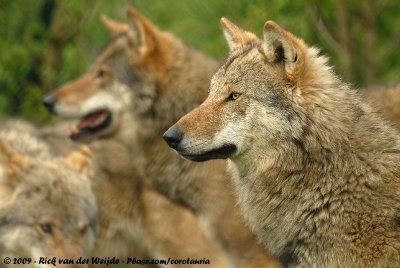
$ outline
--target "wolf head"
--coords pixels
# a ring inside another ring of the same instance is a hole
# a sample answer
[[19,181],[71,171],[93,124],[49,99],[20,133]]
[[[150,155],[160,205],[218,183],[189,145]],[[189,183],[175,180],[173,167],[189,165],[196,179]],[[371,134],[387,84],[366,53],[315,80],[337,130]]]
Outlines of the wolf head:
[[215,158],[234,158],[253,148],[254,143],[261,144],[271,150],[288,141],[292,143],[300,139],[307,121],[305,117],[305,109],[313,110],[313,106],[318,105],[314,100],[315,84],[322,82],[331,83],[334,78],[326,64],[326,58],[319,57],[316,49],[307,47],[304,42],[270,20],[265,23],[262,41],[258,39],[255,35],[240,28],[224,18],[220,20],[230,49],[230,55],[224,64],[215,74],[212,79],[208,97],[203,104],[182,118],[164,134],[164,138],[170,146],[183,156],[194,161],[203,161]]
[[80,118],[81,122],[71,129],[70,135],[73,140],[88,138],[107,137],[114,137],[134,139],[133,134],[146,138],[159,139],[163,132],[180,117],[201,103],[206,97],[209,79],[217,66],[217,62],[186,46],[177,38],[168,32],[162,31],[152,24],[149,20],[132,8],[128,8],[127,12],[128,24],[113,21],[105,17],[102,18],[103,23],[112,33],[114,37],[96,59],[87,75],[60,88],[54,93],[45,97],[43,101],[47,108],[55,114],[64,118]]
[[[52,158],[48,156],[32,156],[15,148],[15,142],[11,142],[7,139],[1,138],[0,143],[0,256],[5,257],[24,257],[32,258],[31,267],[51,267],[33,263],[33,260],[39,261],[39,257],[52,257],[74,259],[87,256],[93,247],[98,230],[98,213],[95,198],[91,191],[89,178],[91,167],[91,161],[87,149],[75,151],[64,158]],[[67,267],[85,267],[77,265],[70,265]]]
[[152,113],[151,105],[156,97],[156,92],[165,70],[166,62],[170,60],[167,52],[169,44],[169,35],[162,32],[143,16],[132,8],[128,8],[127,12],[128,24],[120,23],[103,16],[102,21],[104,25],[114,36],[97,58],[86,75],[59,88],[54,93],[44,97],[43,102],[49,111],[63,118],[80,119],[79,123],[70,130],[70,135],[72,139],[94,138],[109,135],[117,131],[120,126],[123,117],[130,113],[141,116]]

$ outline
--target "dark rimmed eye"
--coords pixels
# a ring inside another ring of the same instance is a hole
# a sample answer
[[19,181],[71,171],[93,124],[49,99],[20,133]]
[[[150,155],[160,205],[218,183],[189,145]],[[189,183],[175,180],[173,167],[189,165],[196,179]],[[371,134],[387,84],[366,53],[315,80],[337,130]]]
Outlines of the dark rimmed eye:
[[104,65],[105,66],[101,66],[96,72],[96,77],[98,78],[102,78],[108,75],[110,71],[109,67]]
[[236,92],[231,92],[233,93],[230,93],[227,99],[227,101],[233,101],[239,98],[241,94]]
[[105,76],[107,71],[103,68],[102,68],[98,70],[96,76],[99,78],[101,78]]
[[44,224],[41,224],[40,227],[43,232],[48,234],[52,234],[53,232],[53,225],[48,223]]
[[85,235],[88,231],[89,229],[89,225],[87,224],[80,224],[79,229],[79,231],[81,235]]

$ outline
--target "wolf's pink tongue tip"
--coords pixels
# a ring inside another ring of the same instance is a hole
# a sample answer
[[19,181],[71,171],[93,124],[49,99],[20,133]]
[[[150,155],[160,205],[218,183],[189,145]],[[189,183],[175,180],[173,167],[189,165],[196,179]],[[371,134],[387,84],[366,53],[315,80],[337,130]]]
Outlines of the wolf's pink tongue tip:
[[78,132],[79,132],[79,128],[78,130],[77,126],[74,126],[70,127],[67,131],[67,135],[71,137],[72,136]]

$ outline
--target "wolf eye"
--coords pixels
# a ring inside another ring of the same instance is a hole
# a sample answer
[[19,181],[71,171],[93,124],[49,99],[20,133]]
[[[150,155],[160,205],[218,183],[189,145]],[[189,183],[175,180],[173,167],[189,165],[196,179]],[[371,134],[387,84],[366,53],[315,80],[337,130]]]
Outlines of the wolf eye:
[[89,225],[87,224],[80,224],[79,228],[78,226],[79,230],[79,231],[81,235],[85,235],[87,232],[89,228]]
[[110,71],[109,67],[105,66],[101,66],[96,72],[96,77],[98,78],[102,78],[108,75]]
[[233,92],[231,93],[230,93],[227,99],[227,101],[231,101],[235,100],[239,98],[241,94],[239,93]]
[[97,72],[97,77],[100,78],[104,76],[105,76],[106,72],[107,71],[103,69],[99,69]]
[[88,230],[88,226],[85,226],[84,228],[80,230],[80,234],[82,235],[86,234]]
[[53,232],[53,228],[52,224],[46,223],[48,224],[41,224],[40,227],[43,232],[48,234],[52,234]]

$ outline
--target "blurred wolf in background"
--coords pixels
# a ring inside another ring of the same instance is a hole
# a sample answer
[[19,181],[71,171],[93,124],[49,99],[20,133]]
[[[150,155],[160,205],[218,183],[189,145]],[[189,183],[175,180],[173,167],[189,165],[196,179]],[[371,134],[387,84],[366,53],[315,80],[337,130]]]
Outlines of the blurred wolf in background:
[[[210,242],[199,227],[194,215],[184,208],[175,204],[157,192],[147,187],[139,180],[128,149],[121,142],[111,139],[102,139],[90,142],[88,146],[93,157],[96,169],[91,180],[93,190],[97,198],[100,213],[99,234],[93,250],[90,255],[94,257],[105,257],[109,256],[121,258],[133,257],[148,259],[166,258],[185,259],[209,259],[211,263],[206,266],[215,268],[224,267],[230,267],[226,254]],[[68,154],[79,144],[70,141],[66,136],[69,125],[64,123],[41,128],[35,130],[35,135],[48,144],[53,155],[61,155]],[[201,267],[202,265],[171,265],[166,267]],[[20,129],[29,129],[20,122],[16,125]],[[148,265],[145,267],[159,267]]]
[[44,103],[51,112],[63,118],[80,118],[80,122],[70,130],[70,139],[83,141],[97,138],[119,140],[132,153],[132,160],[145,184],[192,211],[210,239],[229,256],[232,265],[239,267],[270,267],[276,264],[258,244],[255,238],[246,225],[236,206],[229,178],[225,171],[225,163],[221,161],[203,164],[197,164],[186,161],[174,153],[162,140],[162,133],[181,116],[192,109],[205,99],[210,77],[217,67],[217,62],[186,46],[172,35],[159,29],[146,18],[130,7],[127,12],[128,24],[120,23],[103,17],[104,24],[115,36],[97,58],[87,75],[60,88],[55,93],[44,97]]
[[383,117],[394,122],[400,128],[400,83],[398,82],[396,83],[390,84],[383,86],[377,86],[369,87],[362,92],[370,101],[378,107],[382,107]]
[[264,246],[288,267],[400,267],[400,133],[385,123],[361,98],[335,75],[327,64],[327,58],[318,55],[318,49],[308,47],[303,41],[269,20],[264,27],[264,37],[261,41],[253,34],[242,29],[223,18],[221,22],[231,50],[229,57],[212,79],[208,98],[197,108],[182,118],[164,134],[169,145],[186,158],[197,161],[204,161],[216,158],[227,158],[236,186],[241,207],[248,222]]
[[[89,178],[92,171],[90,156],[86,154],[84,149],[76,151],[64,158],[55,158],[49,154],[48,146],[31,135],[13,131],[1,130],[0,137],[0,267],[18,267],[13,262],[7,266],[3,261],[5,257],[14,258],[32,258],[32,262],[28,264],[20,264],[19,267],[53,267],[52,265],[39,264],[39,257],[50,257],[74,259],[81,257],[87,257],[93,248],[98,231],[98,212],[95,197],[92,192]],[[86,265],[59,265],[63,267],[86,267]]]

